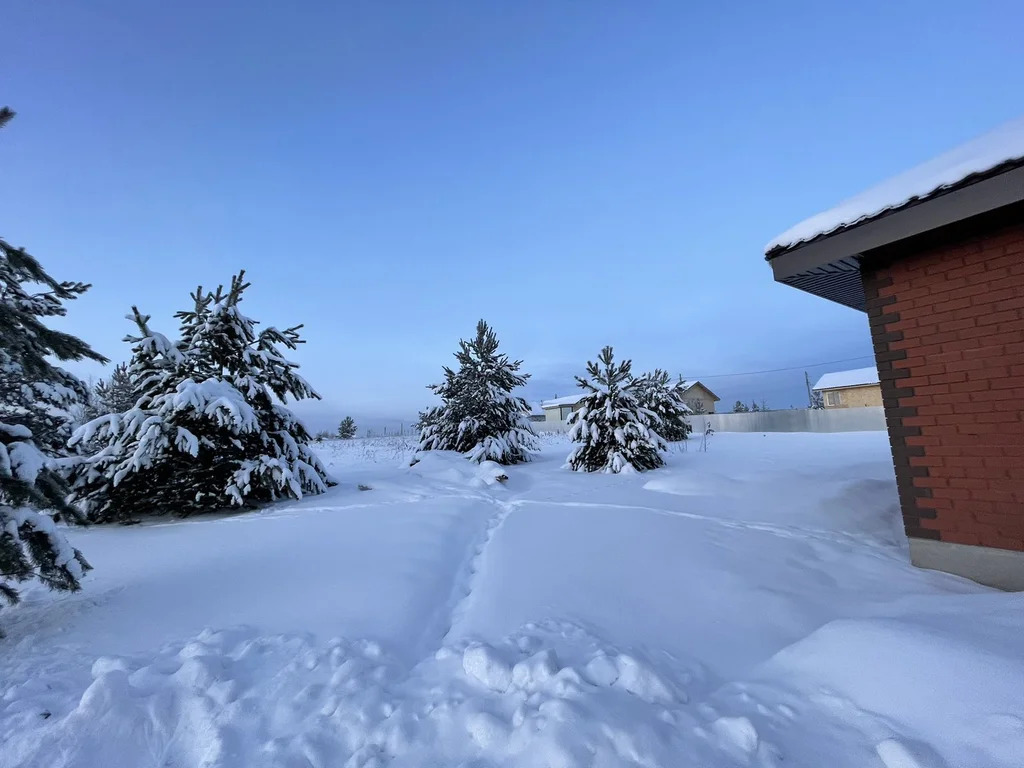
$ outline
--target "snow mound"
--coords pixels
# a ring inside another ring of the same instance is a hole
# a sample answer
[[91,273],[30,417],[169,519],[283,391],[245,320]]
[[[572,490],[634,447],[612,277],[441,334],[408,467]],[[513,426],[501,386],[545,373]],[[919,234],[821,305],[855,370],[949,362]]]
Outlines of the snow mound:
[[1016,610],[1007,605],[1007,595],[933,598],[929,608],[895,618],[833,620],[803,640],[781,651],[759,669],[759,678],[782,679],[813,696],[824,690],[852,703],[855,707],[898,724],[905,733],[918,734],[927,745],[913,747],[904,742],[880,742],[877,751],[887,768],[944,768],[944,761],[931,751],[933,747],[950,765],[1015,765],[1024,751],[1024,660],[1019,651],[1019,638],[1024,629],[1024,595],[1012,595]]
[[759,736],[757,730],[747,717],[721,717],[712,723],[712,730],[723,743],[731,746],[738,755],[745,756],[754,754],[759,746]]
[[483,644],[476,644],[467,648],[463,655],[463,667],[466,673],[494,691],[503,692],[508,689],[512,681],[512,671],[508,664],[498,656],[490,646]]
[[880,741],[876,746],[876,753],[886,768],[946,768],[946,763],[932,753],[930,756],[921,753],[925,751],[932,752],[926,748],[912,747],[903,741],[893,738]]
[[[604,766],[638,764],[654,768],[681,764],[732,765],[737,755],[746,760],[767,755],[751,725],[723,718],[712,724],[687,707],[648,662],[570,628],[548,625],[526,629],[497,645],[474,642],[445,648],[409,668],[374,641],[336,638],[322,645],[307,635],[260,635],[253,629],[207,630],[183,643],[167,646],[151,656],[101,657],[83,666],[84,676],[71,680],[55,665],[21,670],[23,680],[8,680],[0,690],[1,766],[136,768],[140,766],[187,765],[236,768],[258,765],[306,766],[463,765]],[[570,663],[561,662],[554,646],[566,648]],[[702,739],[694,735],[702,730],[713,735]],[[601,677],[602,666],[615,672]]]
[[417,455],[418,462],[409,469],[412,473],[427,479],[467,488],[483,488],[498,485],[508,480],[508,469],[492,461],[470,462],[464,455],[450,451],[426,451]]

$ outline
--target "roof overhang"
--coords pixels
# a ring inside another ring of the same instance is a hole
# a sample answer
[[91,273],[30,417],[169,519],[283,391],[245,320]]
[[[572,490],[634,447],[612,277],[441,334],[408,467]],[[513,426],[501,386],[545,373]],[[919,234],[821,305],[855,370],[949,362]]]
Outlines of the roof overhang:
[[539,404],[542,410],[551,410],[563,407],[576,405],[584,398],[586,393],[579,393],[578,395],[568,396],[547,401],[543,401]]
[[775,280],[855,309],[865,311],[865,298],[860,273],[861,260],[869,252],[1024,201],[1024,166],[1019,165],[1006,171],[907,205],[874,218],[792,247],[775,249],[766,256],[772,267]]

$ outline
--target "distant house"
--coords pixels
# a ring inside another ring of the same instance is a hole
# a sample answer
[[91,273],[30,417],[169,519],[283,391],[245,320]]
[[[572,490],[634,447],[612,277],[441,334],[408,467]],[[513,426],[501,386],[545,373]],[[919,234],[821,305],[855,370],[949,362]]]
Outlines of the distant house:
[[829,373],[824,374],[813,387],[814,392],[821,392],[825,409],[877,406],[883,406],[880,382],[877,367],[868,367],[859,369]]
[[[565,422],[571,413],[579,409],[585,393],[581,392],[573,395],[542,401],[540,406],[543,411],[545,422]],[[695,413],[715,413],[715,404],[721,399],[700,382],[696,380],[684,390],[683,399],[687,406]]]
[[1004,588],[1024,589],[1024,121],[1023,117],[802,222],[767,244],[766,255],[776,280],[864,313],[874,348],[904,524],[912,562]]
[[715,413],[715,404],[721,399],[699,381],[695,381],[687,387],[683,394],[683,401],[696,413]]
[[573,411],[579,410],[580,402],[584,396],[583,392],[574,395],[542,401],[540,405],[544,415],[544,421],[549,422],[565,422]]
[[531,422],[542,422],[546,420],[545,412],[539,403],[531,403],[531,411],[528,418]]

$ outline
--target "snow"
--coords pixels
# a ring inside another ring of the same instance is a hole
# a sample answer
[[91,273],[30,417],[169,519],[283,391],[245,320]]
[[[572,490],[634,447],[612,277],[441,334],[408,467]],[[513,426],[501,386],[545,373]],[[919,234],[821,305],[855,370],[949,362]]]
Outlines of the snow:
[[85,569],[76,557],[75,550],[73,546],[58,528],[52,517],[31,507],[17,507],[6,510],[2,520],[4,525],[0,529],[3,533],[16,539],[29,539],[23,532],[29,528],[34,536],[45,536],[54,567],[66,569],[77,582],[82,579]]
[[76,594],[28,588],[21,604],[0,614],[7,638],[0,641],[0,767],[289,766],[697,766],[719,768],[824,765],[836,768],[1019,768],[1024,754],[1024,595],[1003,594],[955,577],[910,566],[900,525],[886,434],[718,434],[706,454],[679,444],[659,471],[624,475],[574,473],[560,468],[571,445],[561,436],[545,436],[536,462],[508,467],[430,451],[412,468],[413,439],[325,441],[316,448],[341,485],[319,496],[276,504],[265,511],[74,530],[69,537],[95,567]]
[[916,200],[926,198],[965,181],[974,175],[986,173],[1005,163],[1024,160],[1024,116],[1002,125],[994,130],[848,199],[833,208],[810,217],[784,232],[765,246],[765,252],[769,253],[778,248],[789,248],[902,207]]
[[47,466],[48,461],[46,457],[32,442],[16,442],[6,448],[9,465],[11,474],[25,483],[34,484],[41,471]]
[[224,380],[212,378],[197,382],[189,378],[177,385],[176,390],[169,402],[172,411],[191,409],[197,412],[213,418],[218,423],[231,425],[239,432],[248,432],[257,430],[260,425],[252,406],[248,403],[242,393],[229,382]]
[[18,424],[8,424],[0,422],[0,431],[12,438],[19,439],[31,439],[32,435],[31,431],[26,426]]
[[493,691],[500,692],[506,691],[512,683],[512,669],[489,645],[475,643],[466,648],[463,654],[463,668],[467,675],[475,679]]
[[542,409],[548,409],[563,406],[576,405],[587,394],[582,392],[577,394],[542,401],[540,405]]
[[870,385],[879,383],[879,376],[876,366],[824,374],[812,388],[816,391],[849,387]]

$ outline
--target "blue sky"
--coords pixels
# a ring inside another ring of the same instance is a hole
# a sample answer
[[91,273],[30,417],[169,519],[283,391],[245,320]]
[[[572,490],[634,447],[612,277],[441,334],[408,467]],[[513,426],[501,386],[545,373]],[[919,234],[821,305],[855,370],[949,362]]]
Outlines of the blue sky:
[[0,61],[0,101],[20,113],[0,137],[0,235],[34,253],[56,277],[94,283],[64,323],[114,360],[126,357],[124,313],[136,302],[168,334],[195,284],[216,285],[244,266],[253,283],[246,302],[249,314],[272,325],[306,324],[307,344],[296,357],[325,402],[300,411],[317,426],[350,412],[366,423],[407,420],[431,399],[425,389],[481,316],[495,325],[507,353],[524,359],[534,399],[573,392],[572,376],[607,343],[641,369],[657,366],[704,379],[725,400],[763,398],[776,407],[805,404],[802,369],[760,376],[716,376],[851,358],[849,364],[809,367],[811,375],[869,364],[871,349],[864,315],[774,283],[761,255],[764,243],[799,220],[1021,113],[1024,47],[1011,31],[1024,24],[1024,7],[1014,2],[711,3],[537,2],[208,2],[0,0],[5,51]]

